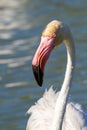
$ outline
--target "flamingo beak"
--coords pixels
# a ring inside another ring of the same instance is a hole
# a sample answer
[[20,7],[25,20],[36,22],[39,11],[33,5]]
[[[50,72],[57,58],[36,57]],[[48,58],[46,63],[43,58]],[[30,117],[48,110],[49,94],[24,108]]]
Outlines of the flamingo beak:
[[39,86],[42,86],[43,80],[43,73],[40,68],[40,65],[36,66],[32,65],[33,73],[36,80]]
[[39,86],[42,86],[43,81],[44,71],[45,65],[49,57],[51,52],[53,49],[55,45],[55,38],[53,37],[42,37],[41,40],[41,42],[38,48],[32,61],[32,67],[34,75],[35,78]]

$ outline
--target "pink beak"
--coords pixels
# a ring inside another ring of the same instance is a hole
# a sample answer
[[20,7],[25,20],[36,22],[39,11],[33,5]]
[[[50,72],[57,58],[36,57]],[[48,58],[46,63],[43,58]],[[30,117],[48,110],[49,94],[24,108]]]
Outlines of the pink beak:
[[42,37],[41,40],[41,42],[36,52],[32,62],[32,65],[34,76],[38,84],[38,85],[42,86],[43,81],[44,69],[46,63],[49,57],[51,52],[53,49],[55,45],[55,38],[51,37]]

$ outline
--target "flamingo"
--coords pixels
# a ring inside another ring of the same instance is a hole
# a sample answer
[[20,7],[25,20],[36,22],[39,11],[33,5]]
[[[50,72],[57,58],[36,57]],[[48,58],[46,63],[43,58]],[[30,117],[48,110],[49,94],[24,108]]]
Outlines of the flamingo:
[[87,130],[87,115],[83,110],[80,104],[72,102],[70,98],[69,100],[69,94],[72,82],[73,74],[75,66],[75,50],[74,41],[71,32],[69,28],[66,24],[62,22],[57,20],[53,20],[48,24],[42,33],[41,40],[41,42],[38,48],[32,61],[32,66],[34,75],[37,82],[39,86],[42,86],[43,81],[44,71],[45,65],[49,57],[51,52],[55,47],[59,45],[64,41],[67,51],[67,64],[66,69],[65,76],[60,92],[56,92],[51,86],[48,90],[47,89],[43,95],[43,97],[38,100],[37,103],[30,108],[27,113],[30,114],[30,117],[27,123],[27,125],[26,130]]

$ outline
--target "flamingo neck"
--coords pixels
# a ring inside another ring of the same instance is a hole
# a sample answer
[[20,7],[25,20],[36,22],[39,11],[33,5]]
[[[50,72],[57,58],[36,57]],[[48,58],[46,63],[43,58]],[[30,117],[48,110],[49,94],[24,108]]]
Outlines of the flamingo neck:
[[72,80],[73,72],[75,65],[75,49],[73,39],[71,35],[70,36],[68,39],[64,40],[66,46],[67,52],[67,57],[68,61],[67,59],[67,64],[65,76],[64,80],[60,93],[59,93],[55,108],[54,117],[53,119],[52,130],[62,130],[64,116],[66,108],[68,97],[71,85]]

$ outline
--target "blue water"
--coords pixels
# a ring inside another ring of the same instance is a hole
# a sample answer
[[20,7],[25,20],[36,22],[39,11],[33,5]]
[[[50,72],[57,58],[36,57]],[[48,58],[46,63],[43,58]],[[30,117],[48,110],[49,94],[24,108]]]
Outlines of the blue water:
[[52,85],[59,90],[61,86],[64,76],[66,61],[66,48],[62,45],[57,49],[54,50],[46,66],[43,87],[39,88],[35,81],[33,76],[31,64],[33,56],[39,44],[40,40],[41,33],[47,23],[52,20],[55,19],[61,20],[69,25],[72,31],[75,42],[76,50],[76,66],[73,83],[72,89],[70,94],[73,100],[77,102],[82,104],[85,109],[87,108],[87,0],[72,0],[74,1],[66,0],[67,1],[59,0],[38,0],[34,1],[26,0],[0,0],[0,130],[25,130],[28,118],[25,114],[29,107],[35,103],[42,95],[45,89],[50,87]]

